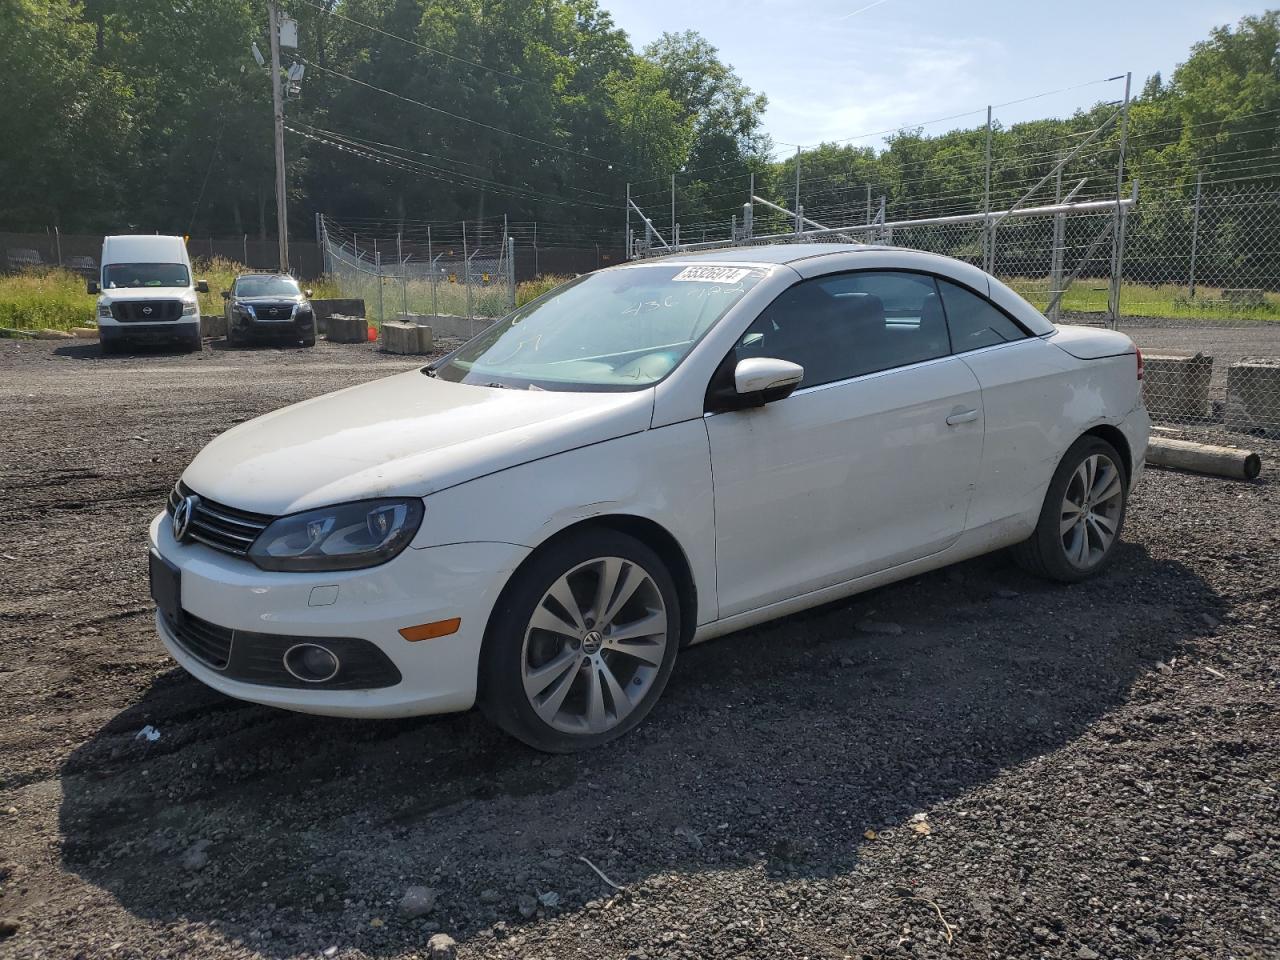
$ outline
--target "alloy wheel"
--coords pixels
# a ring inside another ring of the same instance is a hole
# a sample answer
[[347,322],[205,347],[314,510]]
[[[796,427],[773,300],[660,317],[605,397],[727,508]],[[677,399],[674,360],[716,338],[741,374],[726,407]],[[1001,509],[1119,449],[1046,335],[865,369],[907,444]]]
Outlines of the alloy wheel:
[[648,694],[661,669],[668,643],[668,616],[660,589],[651,574],[635,562],[617,557],[601,557],[579,564],[553,582],[534,609],[525,633],[521,659],[523,687],[531,707],[546,724],[563,733],[592,735],[604,733],[623,722]]
[[1098,564],[1111,548],[1117,536],[1124,503],[1123,477],[1117,465],[1106,454],[1096,453],[1085,458],[1072,475],[1065,492],[1060,515],[1060,536],[1066,559],[1077,569],[1088,569]]

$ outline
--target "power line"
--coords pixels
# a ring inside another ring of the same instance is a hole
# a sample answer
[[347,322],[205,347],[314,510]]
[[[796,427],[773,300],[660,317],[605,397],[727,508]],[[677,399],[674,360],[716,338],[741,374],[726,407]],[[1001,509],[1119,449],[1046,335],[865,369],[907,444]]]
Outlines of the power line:
[[394,92],[332,69],[319,65],[300,57],[303,62],[316,69],[380,93],[442,115],[489,130],[496,133],[539,145],[561,153],[605,164],[613,170],[613,162],[605,158],[597,157],[588,153],[560,146],[461,115]]

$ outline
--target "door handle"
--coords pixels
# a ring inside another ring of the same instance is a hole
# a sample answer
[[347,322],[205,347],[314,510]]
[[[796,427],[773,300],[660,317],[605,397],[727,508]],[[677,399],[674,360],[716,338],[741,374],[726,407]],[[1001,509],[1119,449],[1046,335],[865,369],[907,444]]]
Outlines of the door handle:
[[946,418],[946,423],[950,426],[955,426],[963,423],[972,422],[978,419],[979,413],[975,408],[969,410],[957,412],[950,415]]

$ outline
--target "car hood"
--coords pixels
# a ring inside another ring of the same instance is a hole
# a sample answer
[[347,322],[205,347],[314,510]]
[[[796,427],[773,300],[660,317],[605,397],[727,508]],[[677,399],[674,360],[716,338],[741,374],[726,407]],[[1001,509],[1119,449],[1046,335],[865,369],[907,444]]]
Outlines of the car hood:
[[271,296],[269,295],[253,296],[237,296],[232,298],[235,302],[254,305],[259,304],[292,303],[301,303],[305,300],[295,295],[282,295]]
[[653,389],[622,393],[534,391],[483,387],[442,381],[413,370],[290,406],[235,427],[208,443],[183,474],[183,480],[192,490],[216,502],[252,512],[279,515],[345,501],[385,496],[421,496],[516,465],[646,429],[652,420]]
[[173,299],[181,299],[195,295],[192,287],[123,287],[121,288],[105,288],[100,291],[100,296],[110,301]]

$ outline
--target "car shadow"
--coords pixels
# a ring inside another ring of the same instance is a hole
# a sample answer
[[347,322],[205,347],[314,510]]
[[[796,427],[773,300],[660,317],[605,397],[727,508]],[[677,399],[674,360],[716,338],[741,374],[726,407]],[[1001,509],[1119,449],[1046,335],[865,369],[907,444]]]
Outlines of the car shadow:
[[54,355],[71,359],[113,361],[127,361],[144,356],[184,356],[189,352],[185,347],[164,343],[147,344],[143,343],[126,345],[113,353],[103,353],[100,343],[97,339],[92,339],[59,346],[52,351]]
[[[577,910],[612,891],[580,856],[618,883],[633,886],[659,874],[759,868],[777,880],[847,873],[856,867],[869,834],[910,828],[911,817],[990,782],[1003,770],[1067,745],[1125,701],[1132,685],[1195,633],[1194,611],[1221,606],[1206,584],[1181,563],[1154,560],[1140,546],[1124,545],[1106,575],[1074,587],[1035,581],[996,556],[962,564],[683,651],[666,694],[647,722],[626,738],[588,754],[546,757],[495,732],[478,713],[393,721],[355,721],[309,717],[239,703],[215,694],[176,669],[160,677],[68,759],[62,770],[63,866],[107,891],[131,912],[166,923],[217,920],[219,931],[273,955],[314,951],[339,941],[379,957],[419,947],[431,931],[445,929],[461,941],[494,923],[520,924],[531,915]],[[435,910],[415,920],[396,915],[404,889],[417,883],[437,890]],[[154,742],[138,735],[147,724],[160,733]]]

